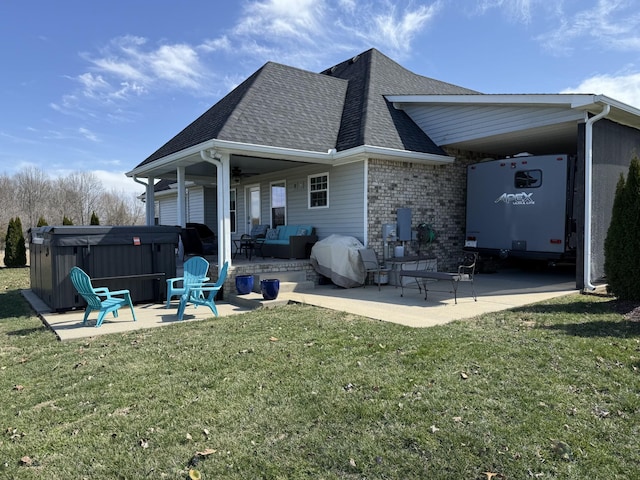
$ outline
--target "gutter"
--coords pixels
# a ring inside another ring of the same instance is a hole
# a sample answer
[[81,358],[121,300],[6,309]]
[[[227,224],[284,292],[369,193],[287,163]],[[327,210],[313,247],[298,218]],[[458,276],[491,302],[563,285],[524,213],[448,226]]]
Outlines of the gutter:
[[148,171],[167,166],[188,156],[201,154],[201,151],[214,150],[221,154],[226,153],[240,155],[260,156],[266,158],[332,165],[340,165],[360,160],[362,156],[368,155],[386,158],[391,157],[402,160],[428,164],[447,164],[455,161],[455,157],[424,153],[367,145],[352,148],[348,150],[337,152],[335,148],[330,149],[326,152],[321,152],[235,142],[225,140],[213,139],[160,158],[126,173],[130,177],[147,174]]
[[585,185],[584,240],[583,271],[583,292],[589,291],[593,291],[597,288],[591,282],[591,254],[592,228],[591,224],[592,204],[592,189],[593,181],[592,177],[593,169],[593,124],[608,115],[611,109],[610,103],[606,103],[602,111],[598,114],[590,118],[586,122],[585,137]]
[[140,180],[134,175],[132,178],[135,182],[144,186],[145,188],[145,220],[147,225],[154,225],[154,203],[149,196],[149,192],[151,192],[151,197],[153,197],[153,191],[149,189],[152,188],[152,182],[145,183]]

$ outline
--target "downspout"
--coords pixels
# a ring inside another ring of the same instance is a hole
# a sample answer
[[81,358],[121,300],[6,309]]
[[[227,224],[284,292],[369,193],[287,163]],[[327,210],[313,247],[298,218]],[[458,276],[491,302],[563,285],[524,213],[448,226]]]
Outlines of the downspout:
[[584,226],[584,243],[583,266],[583,291],[592,291],[597,288],[591,283],[591,243],[592,237],[591,219],[592,209],[592,189],[593,181],[592,177],[593,165],[593,124],[608,115],[611,107],[610,104],[605,104],[602,112],[590,118],[586,121],[585,132],[585,199]]
[[154,208],[153,181],[151,180],[147,183],[145,183],[140,180],[134,175],[132,178],[137,183],[145,186],[145,215],[146,225],[150,226],[154,224]]
[[224,175],[222,174],[223,168],[222,162],[211,154],[207,155],[205,150],[200,150],[200,156],[205,162],[213,164],[216,168],[217,188],[217,209],[218,231],[218,245],[219,271],[226,260],[225,257],[225,247],[228,242],[226,238],[227,234],[225,227],[224,200],[226,189]]

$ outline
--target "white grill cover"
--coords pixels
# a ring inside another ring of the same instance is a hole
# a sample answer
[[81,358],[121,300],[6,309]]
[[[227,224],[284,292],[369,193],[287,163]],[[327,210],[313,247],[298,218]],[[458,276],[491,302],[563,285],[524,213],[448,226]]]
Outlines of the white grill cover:
[[344,288],[350,288],[363,285],[365,280],[365,272],[357,250],[364,248],[364,245],[354,237],[333,234],[326,238],[315,243],[311,251],[310,260],[315,270],[326,277],[330,278],[333,283]]

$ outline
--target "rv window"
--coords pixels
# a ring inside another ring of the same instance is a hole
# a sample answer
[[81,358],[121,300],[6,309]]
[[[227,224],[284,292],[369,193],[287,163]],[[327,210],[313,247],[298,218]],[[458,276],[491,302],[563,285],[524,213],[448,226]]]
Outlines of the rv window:
[[515,188],[537,188],[541,186],[542,178],[542,170],[527,170],[525,171],[517,171],[515,174]]

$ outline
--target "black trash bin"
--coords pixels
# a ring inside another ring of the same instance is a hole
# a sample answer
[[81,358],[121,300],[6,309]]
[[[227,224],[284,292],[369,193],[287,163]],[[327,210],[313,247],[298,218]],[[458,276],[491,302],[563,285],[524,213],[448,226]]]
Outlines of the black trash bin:
[[104,286],[112,290],[129,289],[134,303],[153,301],[162,302],[166,294],[166,278],[176,277],[176,249],[181,228],[173,226],[48,226],[30,229],[30,278],[32,291],[53,310],[62,311],[85,306],[84,302],[73,286],[69,276],[70,269],[74,266],[80,267],[92,278],[94,287]]

